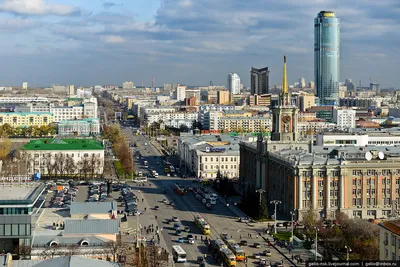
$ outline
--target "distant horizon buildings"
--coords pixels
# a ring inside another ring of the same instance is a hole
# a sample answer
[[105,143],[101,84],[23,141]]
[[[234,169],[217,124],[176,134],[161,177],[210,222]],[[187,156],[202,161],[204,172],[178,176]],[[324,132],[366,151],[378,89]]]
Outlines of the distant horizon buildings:
[[240,94],[240,86],[241,88],[240,78],[238,74],[236,73],[229,73],[227,79],[227,83],[228,91],[233,94]]
[[259,69],[252,67],[250,73],[250,83],[251,83],[250,87],[251,91],[251,95],[255,95],[255,94],[259,95],[268,94],[269,92],[269,71],[268,67],[263,68]]
[[23,90],[27,90],[28,88],[28,83],[27,82],[23,82],[22,87]]
[[316,93],[319,99],[320,105],[338,105],[339,96],[340,64],[340,20],[336,16],[335,12],[331,11],[321,11],[314,20],[314,69],[316,88]]

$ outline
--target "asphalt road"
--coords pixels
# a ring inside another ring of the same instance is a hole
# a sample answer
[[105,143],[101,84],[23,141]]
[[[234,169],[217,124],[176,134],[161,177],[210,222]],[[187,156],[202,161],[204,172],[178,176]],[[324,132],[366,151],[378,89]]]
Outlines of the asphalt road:
[[[185,266],[198,266],[195,261],[198,256],[208,253],[205,243],[201,241],[201,237],[205,238],[197,227],[193,222],[194,216],[199,213],[211,226],[211,239],[216,239],[222,233],[226,233],[230,235],[239,243],[240,237],[248,242],[248,246],[242,246],[248,257],[250,263],[259,261],[252,258],[253,253],[259,253],[269,248],[268,245],[261,237],[256,238],[260,229],[252,225],[237,222],[235,216],[231,210],[218,201],[211,211],[198,201],[192,193],[188,192],[183,196],[177,195],[173,189],[173,184],[178,183],[184,185],[185,187],[198,185],[193,180],[176,177],[168,177],[163,175],[164,173],[162,164],[157,165],[156,162],[162,163],[161,155],[155,147],[142,135],[136,136],[132,134],[132,129],[126,127],[124,130],[130,141],[137,142],[139,146],[135,150],[139,150],[145,161],[147,160],[150,168],[155,170],[161,175],[156,179],[150,178],[144,187],[134,184],[136,193],[141,201],[141,197],[145,201],[139,204],[139,209],[146,207],[146,213],[140,216],[140,222],[142,226],[157,225],[161,229],[161,245],[165,244],[166,250],[171,251],[172,245],[177,244],[178,235],[176,236],[171,224],[166,224],[166,219],[169,219],[176,215],[184,226],[189,226],[191,230],[189,233],[198,237],[194,244],[183,243],[182,247],[186,251],[188,262]],[[264,257],[269,261],[274,262],[282,260],[282,256],[272,249],[272,257]],[[129,217],[128,221],[130,226],[136,228],[136,217]],[[135,166],[137,170],[148,171],[142,167],[142,162],[135,161]],[[161,203],[164,198],[175,203],[174,207]],[[209,256],[207,261],[210,266],[218,266]],[[257,249],[249,246],[255,243],[260,243],[262,247]],[[247,266],[242,262],[238,262],[236,266]],[[161,208],[157,211],[153,209],[156,205]],[[166,189],[166,195],[162,194],[162,189]],[[248,238],[248,234],[252,234],[252,238]],[[284,262],[285,266],[289,265],[285,260]],[[186,232],[181,236],[186,237]],[[147,142],[147,146],[143,145]]]

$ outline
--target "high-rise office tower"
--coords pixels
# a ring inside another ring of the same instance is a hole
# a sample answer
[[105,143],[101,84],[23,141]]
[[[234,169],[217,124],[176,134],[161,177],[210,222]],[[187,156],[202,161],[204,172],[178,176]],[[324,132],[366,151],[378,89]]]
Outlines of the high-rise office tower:
[[240,94],[240,77],[235,73],[229,73],[227,78],[228,84],[228,89],[230,93],[235,94]]
[[340,60],[340,20],[333,11],[321,11],[314,20],[314,70],[317,95],[319,98],[319,103],[322,105],[337,105],[339,96]]
[[306,86],[306,82],[304,78],[302,76],[299,80],[299,84],[298,87],[301,88],[305,88]]
[[253,68],[253,66],[250,73],[251,75],[251,95],[257,94],[258,95],[267,94],[269,91],[269,71],[268,67],[266,67],[261,69]]

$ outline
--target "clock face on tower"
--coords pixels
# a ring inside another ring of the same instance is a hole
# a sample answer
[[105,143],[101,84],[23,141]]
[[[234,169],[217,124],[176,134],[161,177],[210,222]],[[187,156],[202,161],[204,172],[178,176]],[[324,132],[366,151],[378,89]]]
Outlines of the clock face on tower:
[[285,116],[283,120],[285,123],[289,123],[291,121],[291,117],[289,116]]

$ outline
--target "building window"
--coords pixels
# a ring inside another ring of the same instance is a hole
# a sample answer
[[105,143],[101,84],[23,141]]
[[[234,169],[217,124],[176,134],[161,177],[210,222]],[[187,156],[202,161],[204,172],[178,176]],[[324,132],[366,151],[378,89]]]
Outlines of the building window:
[[213,157],[212,158],[211,156],[210,161],[213,162]]
[[207,157],[204,157],[205,162],[207,162]]
[[11,234],[11,225],[9,224],[4,225],[5,228],[4,229],[4,235],[6,236],[10,236]]
[[13,224],[12,227],[12,235],[14,236],[18,236],[19,234],[19,230],[18,232],[19,226],[18,224]]
[[323,180],[319,180],[318,182],[318,186],[321,187],[323,187],[324,183],[323,184]]
[[221,162],[224,162],[224,158],[222,156],[221,158]]
[[396,239],[395,235],[392,235],[392,245],[395,246],[396,244]]

